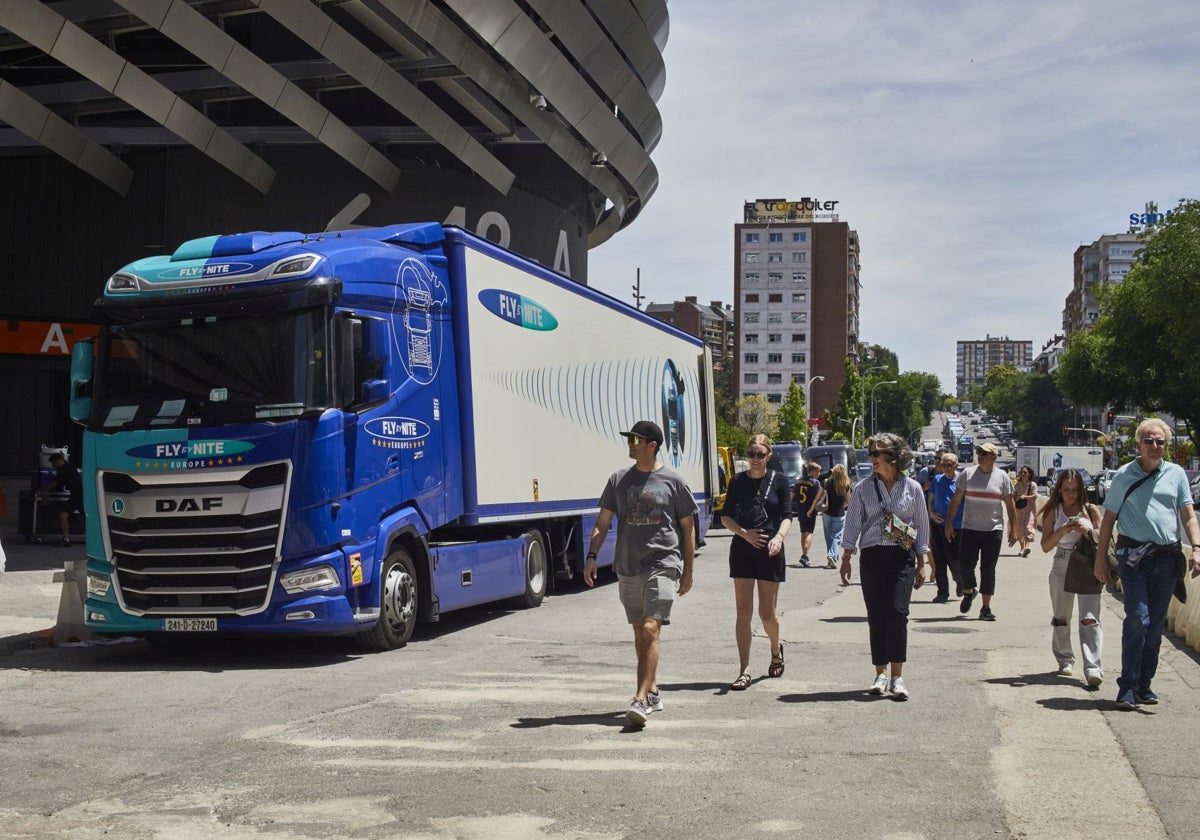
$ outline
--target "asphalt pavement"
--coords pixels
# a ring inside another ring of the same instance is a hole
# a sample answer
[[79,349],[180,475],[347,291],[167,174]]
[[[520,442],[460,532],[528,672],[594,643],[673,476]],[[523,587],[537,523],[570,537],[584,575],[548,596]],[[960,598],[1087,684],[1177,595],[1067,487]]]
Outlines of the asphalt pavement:
[[[702,797],[722,813],[676,822],[653,818],[658,837],[726,837],[733,809],[751,836],[887,837],[896,840],[936,837],[1072,838],[1112,832],[1124,838],[1194,837],[1198,773],[1200,662],[1191,650],[1169,638],[1154,687],[1164,702],[1125,713],[1114,709],[1122,611],[1120,601],[1104,595],[1106,683],[1097,691],[1088,691],[1080,676],[1058,676],[1050,649],[1047,554],[1035,546],[1027,558],[1006,547],[1000,561],[994,623],[978,621],[978,600],[970,614],[960,615],[957,601],[934,605],[931,583],[913,594],[906,679],[913,698],[903,705],[865,695],[871,677],[865,616],[857,581],[843,589],[832,570],[798,568],[799,536],[795,528],[787,541],[791,568],[779,600],[788,667],[783,680],[765,679],[766,646],[756,621],[754,686],[742,695],[729,695],[726,683],[737,674],[732,652],[731,586],[723,570],[730,535],[714,530],[702,555],[696,593],[680,603],[679,617],[665,637],[662,668],[668,712],[653,717],[645,732],[662,754],[660,785],[679,785],[688,772],[703,773],[708,765],[675,760],[672,744],[694,749],[723,773],[706,775]],[[63,605],[71,608],[72,583],[54,580],[66,561],[82,561],[84,548],[26,544],[9,520],[0,529],[8,567],[0,578],[0,669],[40,674],[44,685],[56,671],[44,666]],[[556,598],[536,611],[505,616],[505,646],[540,633],[562,636],[578,630],[578,606]],[[605,621],[588,620],[589,642],[577,648],[620,652],[618,674],[628,676],[628,642],[611,593],[601,593]],[[444,702],[448,690],[440,661],[448,647],[446,639],[416,644],[393,662],[413,662],[427,654],[430,685],[404,690],[410,706],[432,691]],[[586,704],[566,717],[539,718],[537,733],[594,738],[602,731]],[[476,645],[468,628],[449,641],[468,654],[491,660],[492,650],[466,651]],[[762,789],[761,767],[766,762],[784,776],[779,790]],[[637,742],[618,741],[607,748],[637,765]],[[781,756],[766,758],[772,726],[779,727]],[[462,701],[474,709],[489,689],[476,684]],[[817,565],[824,552],[819,527],[811,556]],[[488,764],[473,769],[449,764],[444,771],[488,773]],[[906,787],[920,793],[920,803],[904,800]],[[725,728],[741,733],[720,748]],[[614,697],[589,697],[590,704],[620,701]],[[90,667],[103,669],[106,658],[96,655]],[[751,729],[762,734],[738,743]],[[608,765],[589,764],[594,775]],[[623,823],[614,811],[609,826]]]

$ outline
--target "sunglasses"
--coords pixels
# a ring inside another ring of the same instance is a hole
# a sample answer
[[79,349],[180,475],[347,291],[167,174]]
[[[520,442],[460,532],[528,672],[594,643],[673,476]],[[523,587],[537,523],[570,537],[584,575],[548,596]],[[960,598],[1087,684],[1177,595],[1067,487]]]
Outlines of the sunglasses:
[[1143,445],[1155,447],[1166,447],[1167,441],[1163,439],[1151,438],[1147,438],[1140,440]]
[[640,445],[641,443],[650,442],[650,438],[646,438],[636,435],[629,435],[628,438],[630,445]]
[[884,455],[891,455],[895,454],[888,450],[876,449],[870,449],[868,452],[869,457],[880,457]]
[[748,451],[747,454],[748,458],[755,459],[760,459],[768,457],[768,453],[764,451]]

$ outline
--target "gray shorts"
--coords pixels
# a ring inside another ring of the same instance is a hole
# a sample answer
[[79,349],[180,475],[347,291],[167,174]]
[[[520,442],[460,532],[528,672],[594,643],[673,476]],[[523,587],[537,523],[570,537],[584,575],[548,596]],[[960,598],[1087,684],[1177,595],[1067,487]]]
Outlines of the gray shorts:
[[678,573],[673,570],[655,570],[634,576],[618,575],[619,596],[630,624],[638,623],[647,617],[657,619],[664,625],[670,624],[670,613],[676,595]]

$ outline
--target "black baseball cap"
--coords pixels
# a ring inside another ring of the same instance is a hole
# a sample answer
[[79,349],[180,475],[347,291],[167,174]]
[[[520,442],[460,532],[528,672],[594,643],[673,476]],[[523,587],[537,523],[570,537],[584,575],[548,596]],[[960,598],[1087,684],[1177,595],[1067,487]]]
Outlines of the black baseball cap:
[[634,424],[630,431],[619,433],[625,437],[636,436],[655,441],[660,447],[663,443],[664,438],[661,428],[656,424],[650,421],[641,420]]

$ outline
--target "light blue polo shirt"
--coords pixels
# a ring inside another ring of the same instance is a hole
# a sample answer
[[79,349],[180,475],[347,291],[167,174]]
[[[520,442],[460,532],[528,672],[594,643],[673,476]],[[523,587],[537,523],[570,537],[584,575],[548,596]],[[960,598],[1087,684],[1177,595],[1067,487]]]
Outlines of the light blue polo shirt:
[[1147,474],[1135,459],[1118,470],[1105,497],[1104,508],[1116,514],[1120,510],[1117,528],[1119,534],[1141,542],[1153,542],[1159,545],[1173,543],[1180,538],[1178,510],[1182,505],[1193,503],[1185,471],[1176,464],[1162,461],[1158,475],[1136,488],[1122,505],[1127,489]]

